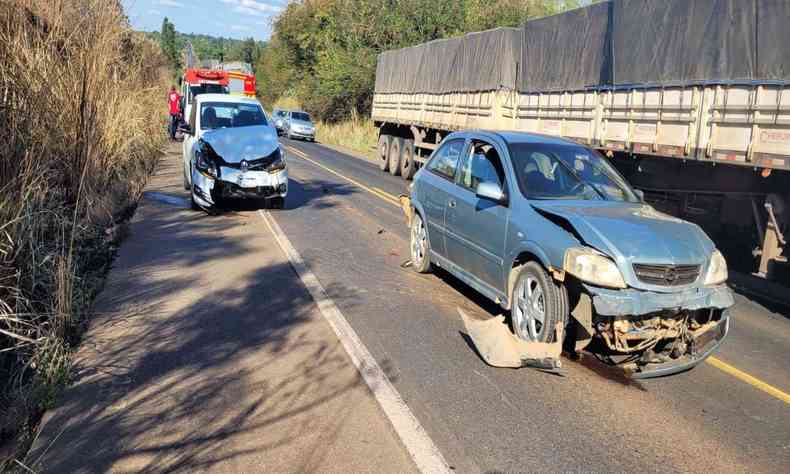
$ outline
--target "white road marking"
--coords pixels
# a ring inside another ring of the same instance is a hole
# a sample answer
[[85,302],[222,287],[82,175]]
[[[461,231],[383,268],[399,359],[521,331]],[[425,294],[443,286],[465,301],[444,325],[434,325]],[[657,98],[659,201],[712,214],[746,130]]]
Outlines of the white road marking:
[[452,472],[443,456],[360,339],[333,301],[326,293],[318,279],[306,266],[300,255],[292,245],[270,213],[259,210],[260,215],[268,226],[292,266],[311,295],[323,316],[332,328],[383,410],[420,471],[426,473],[448,473]]

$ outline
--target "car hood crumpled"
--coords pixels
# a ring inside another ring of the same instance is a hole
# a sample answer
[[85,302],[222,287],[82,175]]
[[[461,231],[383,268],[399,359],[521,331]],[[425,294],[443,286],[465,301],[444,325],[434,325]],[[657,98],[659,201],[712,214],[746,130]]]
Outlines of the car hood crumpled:
[[565,219],[574,229],[587,246],[591,246],[617,260],[633,263],[656,264],[704,264],[716,247],[706,234],[696,225],[660,212],[647,204],[604,201],[582,201],[564,202],[552,201],[550,202],[532,202],[533,207],[540,211]]
[[279,145],[275,129],[268,126],[249,126],[247,127],[221,128],[207,132],[201,138],[210,145],[213,149],[226,163],[238,163],[244,160],[255,160],[271,154]]

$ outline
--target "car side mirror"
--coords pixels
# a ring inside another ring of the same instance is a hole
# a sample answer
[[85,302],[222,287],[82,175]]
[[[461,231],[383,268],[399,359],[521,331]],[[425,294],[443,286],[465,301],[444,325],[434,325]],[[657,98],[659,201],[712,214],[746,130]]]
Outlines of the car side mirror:
[[508,201],[504,191],[497,183],[491,182],[482,182],[477,185],[476,193],[477,197],[493,201],[500,204],[504,204]]
[[644,191],[643,191],[639,189],[635,189],[634,192],[636,195],[640,200],[640,201],[644,201],[645,197]]

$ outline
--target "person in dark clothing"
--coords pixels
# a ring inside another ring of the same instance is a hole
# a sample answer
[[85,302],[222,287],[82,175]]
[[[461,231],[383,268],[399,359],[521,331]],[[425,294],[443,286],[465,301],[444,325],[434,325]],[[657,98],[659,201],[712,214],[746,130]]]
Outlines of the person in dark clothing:
[[169,130],[171,139],[175,140],[175,135],[181,112],[181,97],[174,86],[171,86],[171,89],[168,95],[169,110],[170,116],[170,126]]

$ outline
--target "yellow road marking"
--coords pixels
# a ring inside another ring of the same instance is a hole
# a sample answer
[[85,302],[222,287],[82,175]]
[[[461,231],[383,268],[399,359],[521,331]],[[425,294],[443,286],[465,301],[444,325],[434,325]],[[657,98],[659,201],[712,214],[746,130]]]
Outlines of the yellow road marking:
[[[774,397],[790,405],[790,395],[775,387],[752,376],[724,362],[717,358],[711,356],[706,359],[707,363],[720,370]],[[400,203],[395,196],[380,189],[375,187],[369,187],[353,179],[341,174],[310,158],[304,153],[292,147],[288,146],[286,148],[298,156],[347,181],[369,192],[385,201],[394,205],[400,207]]]
[[292,147],[288,146],[286,148],[301,158],[359,187],[367,191],[385,201],[398,207],[400,207],[400,203],[396,196],[374,187],[369,187],[328,167],[310,158],[304,153]]
[[706,359],[707,363],[740,380],[790,405],[790,395],[777,388],[754,377],[726,363],[715,357],[711,356]]

